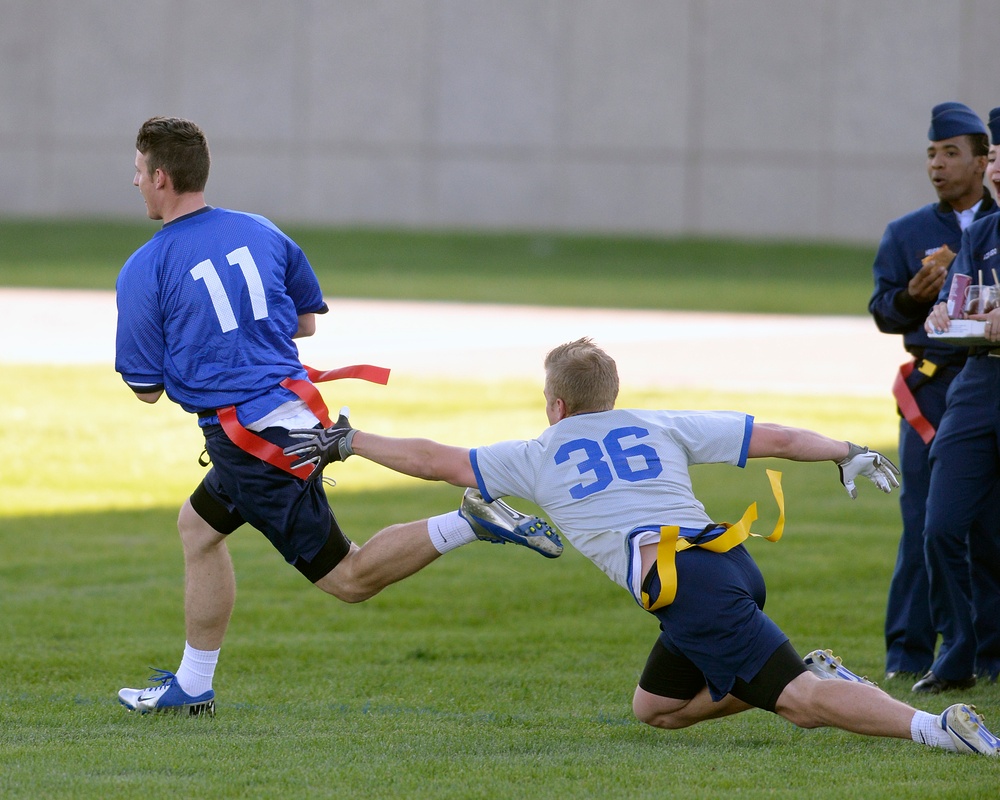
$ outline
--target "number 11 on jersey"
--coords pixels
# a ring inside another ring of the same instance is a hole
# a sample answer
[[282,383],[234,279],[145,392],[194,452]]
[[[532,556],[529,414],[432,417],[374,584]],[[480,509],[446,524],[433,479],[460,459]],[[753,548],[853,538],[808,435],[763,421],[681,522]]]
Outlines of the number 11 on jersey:
[[[207,289],[223,333],[236,329],[238,324],[235,314],[217,270],[210,259],[205,259],[189,271],[193,279],[203,281]],[[232,266],[239,266],[248,289],[251,306],[255,320],[268,318],[268,311],[265,292],[258,268],[248,248],[243,246],[227,254],[228,263]]]

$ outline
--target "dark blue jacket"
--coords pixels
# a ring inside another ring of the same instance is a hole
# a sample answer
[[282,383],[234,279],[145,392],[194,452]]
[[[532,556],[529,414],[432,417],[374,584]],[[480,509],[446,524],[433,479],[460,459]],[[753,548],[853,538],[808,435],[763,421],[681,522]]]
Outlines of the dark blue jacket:
[[968,274],[974,283],[978,283],[981,273],[983,285],[995,284],[994,271],[1000,276],[1000,215],[992,214],[984,218],[979,218],[964,231],[962,239],[962,251],[952,262],[947,279],[937,302],[946,301],[952,278],[956,274]]
[[[943,356],[956,354],[959,350],[950,345],[938,342],[931,343],[922,326],[935,301],[923,303],[914,300],[907,291],[908,281],[919,271],[923,257],[946,244],[953,252],[960,253],[963,237],[958,221],[950,205],[941,202],[930,204],[897,219],[887,226],[879,246],[873,267],[875,288],[869,303],[869,309],[879,329],[885,333],[902,334],[904,346],[910,353],[923,354],[929,348]],[[976,215],[978,221],[1000,210],[984,187],[983,201]],[[950,274],[942,291],[946,299],[951,278]],[[951,266],[953,270],[958,261],[957,257]]]

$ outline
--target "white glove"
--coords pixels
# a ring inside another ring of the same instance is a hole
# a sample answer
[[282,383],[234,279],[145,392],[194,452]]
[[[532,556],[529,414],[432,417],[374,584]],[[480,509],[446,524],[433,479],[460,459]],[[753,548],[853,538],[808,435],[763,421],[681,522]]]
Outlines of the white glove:
[[854,481],[859,475],[868,478],[884,493],[891,493],[893,487],[898,488],[900,484],[896,477],[900,475],[899,469],[886,457],[877,451],[871,451],[867,448],[848,442],[850,449],[847,457],[839,462],[840,479],[852,499],[856,498],[858,493]]

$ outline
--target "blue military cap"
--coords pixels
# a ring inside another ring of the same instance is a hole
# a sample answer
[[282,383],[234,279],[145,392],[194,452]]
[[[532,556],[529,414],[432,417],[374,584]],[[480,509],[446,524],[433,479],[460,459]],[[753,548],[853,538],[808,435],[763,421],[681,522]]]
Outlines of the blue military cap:
[[928,135],[929,141],[939,141],[966,134],[987,134],[986,128],[977,114],[964,104],[956,102],[947,102],[936,105],[932,110],[932,117]]
[[1000,107],[990,110],[988,126],[989,126],[991,137],[991,144],[996,145],[1000,145]]

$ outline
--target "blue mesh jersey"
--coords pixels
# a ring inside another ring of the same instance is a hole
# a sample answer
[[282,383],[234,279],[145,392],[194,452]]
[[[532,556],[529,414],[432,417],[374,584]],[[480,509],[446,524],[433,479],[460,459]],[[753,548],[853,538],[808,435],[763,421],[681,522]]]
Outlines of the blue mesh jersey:
[[163,388],[168,397],[190,413],[236,405],[241,424],[248,425],[296,396],[278,385],[285,377],[306,377],[293,338],[301,314],[327,312],[318,281],[303,251],[271,222],[257,215],[208,207],[166,224],[126,262],[117,279],[118,324],[115,368],[135,392],[151,392]]
[[508,495],[527,499],[539,505],[572,544],[617,583],[630,591],[629,534],[640,527],[673,525],[700,530],[714,522],[694,494],[688,469],[693,464],[724,463],[742,467],[746,464],[754,417],[738,412],[661,411],[632,409],[618,409],[567,417],[546,429],[537,439],[502,442],[472,450],[470,456],[480,492],[489,501]]

